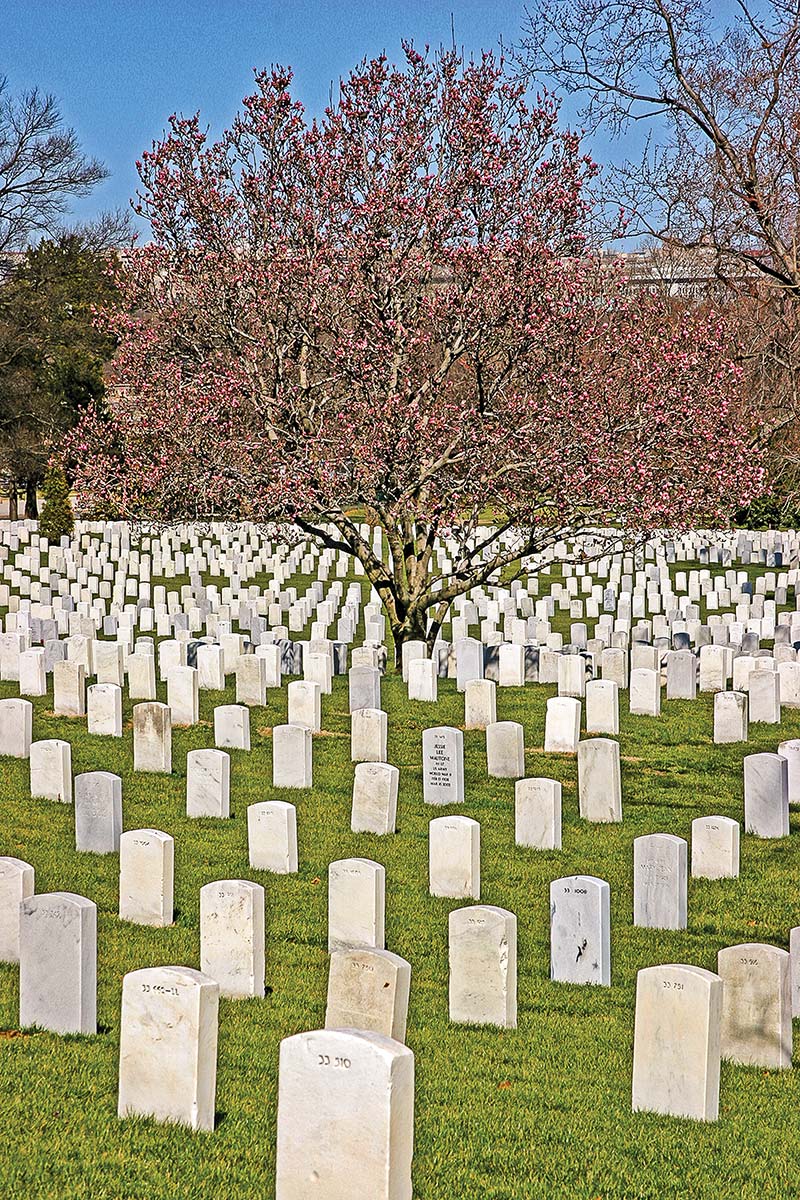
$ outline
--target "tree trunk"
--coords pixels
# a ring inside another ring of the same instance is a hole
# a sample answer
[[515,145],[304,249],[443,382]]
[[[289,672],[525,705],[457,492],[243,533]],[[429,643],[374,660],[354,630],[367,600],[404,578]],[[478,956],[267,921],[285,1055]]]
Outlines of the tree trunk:
[[19,514],[18,505],[17,488],[15,482],[11,487],[8,498],[9,506],[9,518],[12,522],[18,520]]
[[426,628],[427,624],[427,611],[419,608],[411,608],[406,612],[404,620],[400,623],[392,623],[391,627],[395,651],[395,665],[397,669],[402,669],[402,647],[405,642],[417,640],[427,643],[428,641]]
[[29,478],[26,482],[25,489],[25,504],[24,515],[25,519],[34,520],[38,519],[37,480]]

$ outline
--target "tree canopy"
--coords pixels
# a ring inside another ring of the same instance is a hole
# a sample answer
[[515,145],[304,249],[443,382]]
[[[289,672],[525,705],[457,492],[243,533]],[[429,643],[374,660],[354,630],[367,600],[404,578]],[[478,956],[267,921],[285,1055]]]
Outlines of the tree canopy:
[[[257,88],[229,130],[212,143],[197,117],[173,117],[167,136],[142,158],[139,212],[150,222],[153,241],[125,259],[119,278],[124,313],[110,323],[119,340],[109,421],[88,413],[73,439],[78,503],[83,513],[168,520],[203,517],[287,520],[358,557],[385,604],[397,646],[408,636],[433,636],[452,598],[570,531],[614,520],[627,530],[722,517],[757,485],[761,474],[736,410],[740,379],[720,315],[626,292],[587,244],[585,185],[595,170],[575,134],[559,126],[557,102],[546,93],[528,103],[523,84],[490,54],[466,63],[453,53],[420,54],[407,45],[403,65],[367,60],[350,75],[322,119],[309,123],[291,93],[291,72],[277,68],[256,75]],[[392,561],[380,561],[359,530],[354,508],[385,529]],[[448,537],[451,569],[442,576],[432,553],[437,535]],[[480,520],[489,504],[498,518],[488,531]]]

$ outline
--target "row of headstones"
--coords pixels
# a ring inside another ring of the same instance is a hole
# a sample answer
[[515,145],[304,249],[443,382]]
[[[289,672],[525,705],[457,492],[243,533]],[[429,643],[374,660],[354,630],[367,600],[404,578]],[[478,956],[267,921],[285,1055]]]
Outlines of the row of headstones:
[[[342,1190],[356,1186],[377,1199],[410,1196],[413,1147],[413,1054],[403,1044],[411,973],[410,964],[386,951],[332,951],[325,1028],[283,1039],[280,1050],[276,1195],[305,1198],[310,1185]],[[689,965],[645,967],[637,976],[632,1093],[632,1109],[714,1121],[718,1116],[720,1060],[783,1070],[792,1064],[790,955],[774,946],[746,943],[719,951],[717,974]],[[205,1130],[214,1130],[220,994],[229,994],[212,975],[184,967],[158,967],[132,971],[123,979],[118,1090],[118,1116],[145,1115]],[[477,906],[450,914],[450,1019],[470,1024],[516,1025],[516,921],[512,913],[489,906]],[[50,953],[49,975],[34,978],[25,954],[21,963],[21,990],[27,997],[29,1023],[43,1024],[52,1016],[53,976],[69,988],[69,959],[80,959],[85,974],[92,972],[91,940],[96,927],[96,908],[86,899],[64,893],[23,900],[21,922],[29,941]],[[212,905],[232,882],[239,884],[229,917],[239,915],[243,881],[218,881],[203,889]],[[225,917],[218,908],[211,944],[225,941]],[[96,1032],[93,1014],[82,1011],[79,1032]],[[342,1114],[353,1133],[342,1136]],[[367,1124],[371,1132],[366,1144],[360,1132]],[[472,978],[479,967],[478,992]]]
[[[579,810],[584,819],[597,822],[622,821],[622,796],[619,742],[602,736],[580,741],[580,702],[569,698],[551,698],[547,704],[545,750],[577,753]],[[370,756],[356,763],[353,799],[353,828],[378,833],[394,832],[400,771],[386,762],[387,714],[365,708],[352,714],[352,757]],[[780,742],[777,754],[753,754],[744,758],[744,806],[746,831],[766,838],[788,835],[788,807],[800,799],[800,739]],[[31,742],[32,708],[29,701],[0,700],[0,749],[30,760],[30,796],[72,802],[71,745],[60,738]],[[428,804],[462,804],[465,800],[463,731],[445,726],[422,731],[423,799]],[[187,816],[228,816],[230,801],[230,761],[227,753],[208,749],[187,753]],[[172,771],[172,739],[169,707],[153,701],[134,706],[134,770],[168,773]],[[312,730],[302,725],[289,724],[273,728],[273,786],[304,789],[312,786]],[[516,722],[495,722],[485,727],[488,776],[526,781],[523,727]],[[215,738],[217,746],[249,750],[249,709],[234,705],[215,709]],[[560,838],[554,803],[552,799],[545,824]]]
[[[313,560],[314,556],[313,551],[315,548],[312,546],[311,548],[313,553],[305,555],[305,559],[308,560],[310,559],[313,564]],[[693,580],[693,575],[691,572],[689,577],[689,581],[690,591]],[[574,580],[567,580],[567,588],[569,591],[569,584],[572,582],[576,583],[578,582],[577,578]],[[293,559],[293,563],[296,563],[297,559],[296,558],[296,552],[292,552]],[[560,589],[562,585],[558,584],[554,584],[554,589]],[[321,557],[321,561],[325,560],[325,556],[326,552],[323,552],[322,556]],[[307,568],[310,564],[309,561],[305,561],[304,564]],[[704,580],[702,581],[703,585],[704,585],[710,581]],[[742,583],[742,586],[746,588],[749,585]],[[697,589],[698,595],[700,594],[700,590],[699,585]],[[576,568],[577,572],[581,570],[580,566],[579,568]],[[356,568],[359,565],[356,559]],[[631,568],[632,566],[633,560],[631,560]],[[763,591],[766,591],[766,588],[764,588]],[[758,590],[758,584],[757,586],[757,590]],[[785,587],[784,590],[786,590]],[[160,564],[155,564],[158,565]],[[627,564],[622,564],[625,565]],[[565,570],[567,569],[566,567]],[[756,592],[757,595],[757,591]]]
[[[19,1021],[65,1032],[78,1020],[81,1033],[94,1022],[96,975],[96,921],[91,901],[59,893],[44,898],[34,897],[34,867],[16,858],[0,858],[0,960],[25,962]],[[516,1025],[516,919],[504,910],[486,906],[451,913],[451,1019],[503,1025]],[[201,969],[216,978],[225,995],[264,996],[264,889],[248,880],[214,881],[200,890]],[[561,982],[611,984],[610,886],[591,875],[555,879],[550,887],[551,978]],[[120,856],[119,919],[163,928],[173,922],[174,841],[170,835],[148,828],[120,834],[121,804],[119,787],[113,790],[116,847]],[[687,843],[674,835],[659,833],[635,838],[633,845],[633,926],[679,930],[687,926]],[[330,863],[328,895],[328,950],[357,947],[385,949],[385,868],[371,860],[358,858]],[[429,890],[433,896],[480,899],[480,829],[477,822],[461,815],[432,820],[429,833]],[[251,866],[283,873],[297,872],[296,816],[292,805],[269,802],[248,809]],[[715,880],[739,876],[739,825],[734,820],[712,815],[692,823],[692,875]],[[478,942],[459,970],[459,947],[468,935]],[[486,916],[501,913],[507,929],[500,935]],[[48,974],[53,957],[63,964],[54,974]],[[100,840],[99,852],[109,852],[109,844]],[[61,937],[74,924],[74,938]],[[43,924],[42,910],[53,911]],[[110,775],[99,782],[120,782]],[[37,996],[48,1000],[39,1010]]]

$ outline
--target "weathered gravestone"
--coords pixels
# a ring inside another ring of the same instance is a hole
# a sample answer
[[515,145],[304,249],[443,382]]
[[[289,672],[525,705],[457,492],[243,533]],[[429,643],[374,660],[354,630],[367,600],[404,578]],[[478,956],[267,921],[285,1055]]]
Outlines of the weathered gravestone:
[[718,972],[724,983],[722,1015],[721,1053],[723,1058],[737,1063],[773,1069],[791,1068],[792,1052],[792,1011],[790,957],[788,952],[775,946],[760,944],[742,944],[721,949],[718,953]]
[[85,716],[85,669],[83,665],[72,661],[55,662],[53,670],[54,704],[54,714],[59,716],[80,717]]
[[800,739],[789,739],[778,744],[777,753],[787,760],[788,805],[800,805]]
[[329,865],[328,882],[328,950],[364,947],[385,948],[385,871],[382,865],[363,858],[352,858],[333,862]]
[[124,975],[121,1012],[118,1117],[148,1116],[164,1122],[176,1122],[197,1130],[213,1131],[214,1125],[216,1086],[219,986],[216,981],[189,967],[167,966],[137,970]]
[[779,724],[781,718],[780,693],[779,689],[780,679],[776,671],[756,670],[750,674],[749,699],[749,723],[754,724],[758,723]]
[[360,762],[355,766],[351,814],[351,831],[356,832],[367,832],[383,835],[395,832],[399,779],[399,768],[384,762]]
[[329,1029],[298,1034],[282,1041],[280,1049],[275,1200],[345,1200],[346,1196],[374,1200],[412,1200],[411,1166],[413,1153],[414,1085],[414,1055],[406,1046],[377,1032]]
[[744,818],[745,832],[763,838],[776,838],[789,836],[788,783],[788,764],[786,759],[778,754],[762,753],[746,756],[743,761],[744,773]]
[[374,1031],[404,1042],[405,1038],[411,975],[411,966],[406,960],[386,950],[362,948],[332,951],[330,958],[325,1024],[326,1028],[349,1028]]
[[491,723],[486,729],[487,770],[489,777],[518,779],[525,775],[525,766],[524,732],[521,724],[509,721]]
[[550,937],[551,957],[550,978],[562,982],[611,986],[610,937],[610,887],[607,882],[591,876],[573,876],[554,880],[550,886]]
[[33,704],[28,700],[13,698],[0,699],[0,756],[23,758],[29,757],[32,737]]
[[496,906],[476,905],[451,911],[449,918],[449,1014],[451,1022],[517,1028],[517,923],[514,914]]
[[723,982],[719,976],[701,968],[679,964],[669,964],[638,970],[637,981],[633,1062],[632,1106],[634,1111],[647,1111],[704,1121],[716,1121],[719,1109],[720,1047],[723,994]]
[[287,724],[273,727],[272,736],[273,768],[273,786],[277,788],[308,789],[312,787],[312,733],[306,726]]
[[362,708],[351,712],[351,762],[386,762],[388,753],[388,715],[383,711],[378,709]]
[[691,847],[691,871],[692,877],[715,879],[739,877],[740,826],[738,822],[729,818],[717,816],[695,818],[692,822]]
[[620,757],[619,743],[613,739],[593,738],[577,743],[579,808],[581,817],[593,823],[622,822],[622,807]]
[[660,677],[658,671],[646,668],[637,668],[632,670],[630,675],[629,710],[632,715],[641,715],[659,717],[661,709],[661,692]]
[[693,653],[688,649],[678,649],[668,652],[666,658],[666,699],[671,700],[695,700],[697,687],[697,661]]
[[25,1027],[35,1025],[55,1033],[96,1034],[97,924],[97,907],[87,898],[69,892],[56,892],[30,896],[22,900],[19,910],[20,933],[19,948],[20,974],[20,1026]]
[[19,963],[20,927],[20,905],[22,901],[34,895],[35,877],[34,867],[22,860],[9,856],[0,858],[0,962]]
[[170,708],[161,702],[152,701],[136,704],[133,708],[133,739],[134,771],[171,774],[172,769],[172,738]]
[[586,685],[586,732],[590,733],[617,736],[619,732],[619,716],[618,685],[612,680],[590,680]]
[[258,657],[253,654],[245,654],[238,657],[236,661],[235,673],[236,683],[236,704],[241,705],[259,707],[266,705],[267,678],[266,663],[264,657]]
[[199,695],[198,672],[193,666],[172,666],[167,673],[167,701],[171,714],[171,723],[175,726],[191,726],[199,722]]
[[200,970],[219,984],[220,995],[231,998],[263,997],[265,993],[265,902],[263,886],[250,881],[231,879],[211,882],[200,889]]
[[90,686],[87,691],[87,729],[89,733],[102,736],[123,737],[122,688],[109,682]]
[[118,775],[104,771],[93,771],[76,776],[74,784],[75,836],[75,850],[104,854],[118,852],[122,830],[122,780]]
[[796,1017],[800,1016],[800,925],[790,929],[790,962],[791,982],[792,1016]]
[[737,691],[729,692],[719,691],[714,696],[714,715],[713,738],[715,744],[730,744],[748,740],[748,699],[746,693]]
[[121,834],[119,848],[120,858],[119,919],[142,925],[161,927],[172,925],[173,919],[174,842],[170,835],[154,829],[138,829]]
[[496,721],[496,685],[493,681],[484,679],[470,680],[466,685],[464,692],[465,702],[465,729],[484,729]]
[[560,782],[546,778],[529,778],[516,781],[515,787],[515,841],[517,845],[546,850],[561,848],[561,804],[562,788]]
[[32,798],[40,797],[72,804],[72,784],[71,751],[70,743],[59,739],[49,739],[31,743],[29,756],[30,766],[30,790]]
[[287,689],[288,701],[288,720],[290,725],[302,726],[313,732],[319,732],[321,728],[321,701],[322,689],[317,682],[306,680],[296,680],[289,684]]
[[570,697],[550,697],[546,703],[545,735],[544,750],[549,752],[576,754],[580,735],[581,709],[581,700]]
[[289,874],[298,872],[298,862],[296,810],[294,805],[283,801],[268,801],[247,806],[249,864],[252,869],[269,871],[278,874]]
[[186,816],[194,818],[204,817],[227,818],[230,814],[230,757],[225,751],[217,749],[201,749],[188,752],[186,763]]
[[453,815],[433,819],[429,824],[429,887],[431,895],[454,898],[480,898],[480,827],[478,822],[468,817]]
[[633,865],[634,887],[633,925],[659,929],[685,929],[687,920],[687,845],[685,840],[670,834],[658,833],[635,838],[633,844]]
[[349,701],[349,709],[351,714],[362,709],[380,710],[381,706],[381,677],[380,672],[377,668],[366,666],[355,666],[350,669],[348,677]]
[[432,660],[419,658],[413,660],[409,663],[408,676],[408,698],[413,701],[435,703],[438,698],[438,678],[437,663]]
[[214,710],[214,741],[217,748],[229,749],[250,750],[250,711],[247,705],[242,704],[217,706]]

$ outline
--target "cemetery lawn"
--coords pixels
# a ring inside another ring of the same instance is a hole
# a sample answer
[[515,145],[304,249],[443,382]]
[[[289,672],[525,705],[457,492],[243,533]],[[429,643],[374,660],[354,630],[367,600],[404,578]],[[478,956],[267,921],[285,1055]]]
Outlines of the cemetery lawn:
[[[414,1195],[422,1200],[528,1200],[796,1196],[800,1185],[800,1073],[723,1065],[718,1123],[709,1125],[631,1112],[630,1096],[636,970],[660,963],[687,963],[715,970],[718,948],[744,942],[766,942],[787,948],[789,929],[800,922],[799,860],[800,812],[791,812],[791,838],[766,842],[743,836],[740,880],[689,880],[688,930],[677,933],[632,928],[632,840],[643,833],[668,832],[689,839],[692,818],[713,813],[742,820],[742,757],[800,735],[800,711],[785,710],[781,726],[752,725],[749,745],[713,746],[711,697],[663,703],[661,719],[628,716],[626,692],[620,696],[624,823],[592,827],[578,819],[575,758],[543,753],[545,703],[555,686],[498,689],[498,718],[524,724],[527,776],[553,776],[563,784],[563,850],[539,852],[514,846],[513,780],[487,780],[484,733],[465,731],[465,814],[481,822],[481,902],[509,908],[518,918],[519,1024],[515,1032],[454,1026],[447,1019],[447,915],[462,903],[427,895],[428,822],[455,809],[431,809],[422,803],[421,736],[427,725],[463,725],[463,701],[452,680],[439,680],[439,705],[408,702],[401,679],[391,671],[382,682],[382,702],[389,715],[389,761],[401,768],[397,834],[381,838],[349,832],[352,781],[346,677],[335,678],[333,696],[323,698],[323,733],[314,737],[314,788],[295,792],[271,788],[271,727],[286,721],[286,690],[270,691],[268,708],[252,710],[252,751],[231,751],[231,820],[189,820],[185,815],[185,752],[213,744],[213,707],[234,701],[233,691],[201,694],[201,724],[173,732],[173,776],[133,775],[130,702],[122,740],[87,735],[85,721],[53,717],[52,694],[34,701],[34,739],[59,737],[71,741],[74,773],[104,768],[123,777],[123,828],[156,827],[175,837],[175,924],[166,930],[140,927],[118,921],[118,857],[75,853],[72,806],[30,798],[27,760],[0,759],[0,854],[20,857],[36,867],[36,892],[64,890],[87,896],[98,905],[98,1035],[62,1037],[18,1027],[17,967],[0,965],[0,1058],[2,1062],[0,1195],[27,1200],[267,1199],[274,1194],[278,1046],[282,1037],[323,1026],[327,977],[327,869],[330,861],[355,855],[375,859],[387,869],[386,946],[412,962],[412,979],[407,1040],[416,1057]],[[221,878],[251,878],[266,887],[268,995],[262,1000],[220,1002],[216,1130],[208,1135],[115,1115],[122,975],[139,967],[172,964],[199,966],[199,892],[202,885]],[[576,873],[597,875],[611,883],[612,988],[557,985],[549,981],[549,883]],[[297,805],[300,870],[297,876],[277,877],[248,867],[246,807],[267,799],[286,799]],[[2,683],[0,696],[17,695],[16,684]]]

